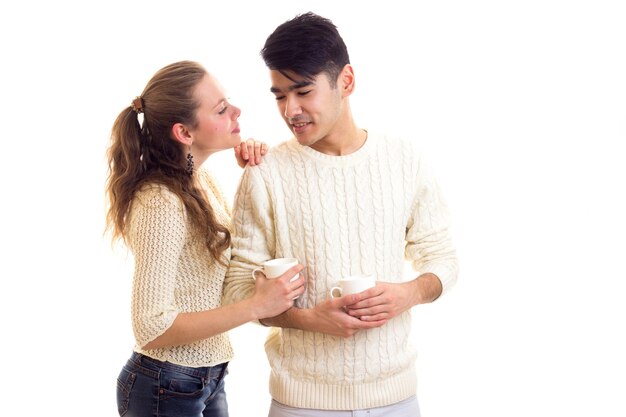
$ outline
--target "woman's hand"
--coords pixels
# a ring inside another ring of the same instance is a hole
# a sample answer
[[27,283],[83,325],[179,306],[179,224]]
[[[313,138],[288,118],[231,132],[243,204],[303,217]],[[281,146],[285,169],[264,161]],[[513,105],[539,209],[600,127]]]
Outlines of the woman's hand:
[[295,299],[304,293],[305,287],[305,280],[302,273],[299,278],[291,282],[292,278],[304,269],[303,265],[299,264],[287,270],[284,274],[276,278],[270,279],[259,273],[255,279],[255,291],[251,298],[256,317],[260,319],[277,316],[292,307]]
[[268,148],[267,144],[250,138],[247,140],[234,147],[235,155],[238,164],[242,169],[247,165],[253,166],[258,165],[262,162],[262,158],[267,152]]

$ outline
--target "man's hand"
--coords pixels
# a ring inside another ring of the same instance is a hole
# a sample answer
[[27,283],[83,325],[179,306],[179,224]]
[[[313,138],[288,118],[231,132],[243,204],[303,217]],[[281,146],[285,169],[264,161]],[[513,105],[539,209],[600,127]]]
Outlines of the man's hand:
[[306,330],[314,331],[340,337],[351,337],[360,330],[364,330],[379,327],[387,323],[388,319],[372,319],[364,321],[352,316],[347,313],[348,306],[357,304],[363,297],[360,293],[326,300],[320,303],[308,311],[309,315],[308,325]]
[[347,306],[348,314],[365,322],[377,322],[381,320],[389,320],[408,310],[418,304],[428,303],[433,301],[441,294],[442,288],[440,280],[434,274],[426,273],[414,280],[402,283],[395,283],[379,282],[376,286],[358,294],[362,300],[358,302]]

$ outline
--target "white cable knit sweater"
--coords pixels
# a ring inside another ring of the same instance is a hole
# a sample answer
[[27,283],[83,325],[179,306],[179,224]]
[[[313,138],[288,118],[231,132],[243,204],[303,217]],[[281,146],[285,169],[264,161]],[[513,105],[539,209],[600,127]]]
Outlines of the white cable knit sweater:
[[[128,242],[135,259],[135,270],[133,280],[131,314],[136,343],[134,350],[156,359],[190,367],[211,366],[230,361],[234,355],[227,333],[221,334],[189,344],[166,348],[142,350],[143,346],[165,332],[172,324],[178,313],[199,311],[217,308],[221,303],[223,284],[226,268],[211,257],[205,244],[191,233],[191,225],[182,202],[177,196],[162,185],[150,185],[142,188],[134,198],[128,218]],[[230,208],[208,171],[200,169],[197,173],[200,186],[204,189],[219,222],[225,225],[230,226]],[[226,261],[230,256],[230,249],[224,253]]]
[[[457,258],[448,233],[447,210],[436,184],[410,142],[369,132],[367,141],[358,151],[346,156],[330,156],[300,145],[293,139],[272,149],[260,166],[246,169],[241,181],[233,209],[233,230],[232,259],[226,280],[225,297],[228,301],[240,300],[254,290],[249,271],[266,260],[277,257],[296,257],[306,266],[307,290],[296,302],[296,307],[310,308],[328,297],[330,288],[343,276],[362,273],[373,273],[379,281],[402,282],[406,256],[416,271],[434,273],[442,280],[444,294],[454,284],[457,274]],[[347,339],[302,330],[273,328],[266,343],[266,351],[271,366],[270,393],[276,401],[293,407],[338,410],[351,410],[389,405],[416,394],[415,353],[409,336],[411,325],[408,311],[379,328],[360,332]]]

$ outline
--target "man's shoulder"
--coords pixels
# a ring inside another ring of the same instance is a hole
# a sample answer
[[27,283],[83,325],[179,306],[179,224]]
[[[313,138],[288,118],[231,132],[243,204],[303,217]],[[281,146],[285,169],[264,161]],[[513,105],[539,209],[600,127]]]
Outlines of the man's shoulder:
[[250,167],[251,166],[245,166],[243,177],[245,181],[249,181],[256,182],[256,181],[271,182],[276,175],[280,175],[281,169],[284,170],[284,168],[290,164],[291,155],[293,151],[293,143],[295,139],[286,140],[275,145],[270,146],[266,155],[264,155],[261,164]]
[[266,163],[269,165],[278,164],[288,159],[296,149],[295,146],[298,143],[293,138],[278,143],[278,144],[269,148],[267,155],[265,155],[263,162],[259,167],[262,167]]
[[377,132],[368,132],[368,136],[376,145],[385,147],[388,151],[394,149],[407,155],[410,154],[415,155],[419,155],[419,144],[417,139],[393,133]]
[[269,148],[269,154],[280,154],[288,152],[297,142],[294,138],[292,138],[280,142],[274,146]]

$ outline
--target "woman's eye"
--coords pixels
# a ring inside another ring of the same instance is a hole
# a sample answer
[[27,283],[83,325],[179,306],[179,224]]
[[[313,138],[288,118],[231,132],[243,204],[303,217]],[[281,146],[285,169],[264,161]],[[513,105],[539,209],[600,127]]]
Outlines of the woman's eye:
[[218,112],[218,114],[223,115],[226,111],[228,108],[228,106],[225,106],[223,109]]

